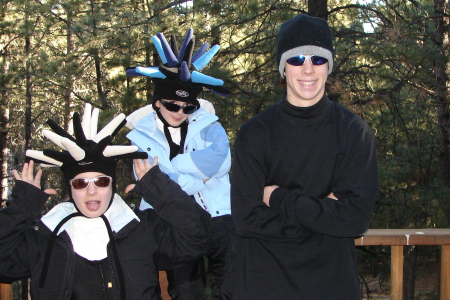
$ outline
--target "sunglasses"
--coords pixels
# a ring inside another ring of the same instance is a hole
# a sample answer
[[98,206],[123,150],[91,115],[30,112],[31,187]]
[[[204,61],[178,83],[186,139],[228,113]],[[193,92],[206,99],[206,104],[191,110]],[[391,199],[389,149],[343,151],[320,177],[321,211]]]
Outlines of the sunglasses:
[[317,66],[322,65],[328,62],[328,59],[325,58],[320,56],[313,55],[311,56],[299,55],[287,59],[286,62],[291,65],[296,66],[301,66],[305,63],[306,59],[309,59],[313,65]]
[[75,178],[71,180],[70,181],[70,185],[71,185],[73,189],[84,189],[88,187],[91,181],[94,185],[99,188],[109,187],[112,181],[112,177],[104,175],[102,175],[97,177],[91,179],[85,178]]
[[193,105],[187,105],[185,106],[179,105],[175,103],[163,100],[159,100],[160,102],[168,111],[173,112],[177,112],[181,109],[182,109],[184,114],[190,114],[194,113],[197,109],[197,106]]

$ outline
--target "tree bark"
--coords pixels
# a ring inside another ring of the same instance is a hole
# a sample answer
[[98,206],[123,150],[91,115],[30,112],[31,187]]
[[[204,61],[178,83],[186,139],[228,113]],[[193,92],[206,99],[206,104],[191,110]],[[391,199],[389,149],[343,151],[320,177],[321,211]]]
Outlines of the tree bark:
[[[64,107],[63,110],[63,123],[62,127],[66,130],[68,130],[69,124],[71,117],[71,111],[72,95],[74,76],[72,75],[72,71],[70,67],[66,67],[66,71],[65,90],[63,94]],[[72,24],[73,20],[73,12],[70,10],[66,10],[67,15],[66,30],[66,66],[70,66],[72,62],[73,52]]]
[[308,13],[310,16],[322,18],[326,20],[328,19],[328,11],[327,0],[308,0]]
[[[94,59],[96,79],[96,85],[98,97],[102,109],[106,109],[108,106],[107,100],[106,98],[106,94],[103,90],[102,78],[103,78],[102,74],[101,65],[101,60],[98,48],[93,48],[92,50],[91,48],[93,59]],[[92,27],[94,39],[95,38],[97,37],[97,31],[96,24],[97,26],[96,18],[95,1],[90,1],[91,7],[91,11],[93,23]]]
[[434,0],[435,24],[435,38],[439,52],[436,58],[434,71],[436,80],[435,85],[436,92],[437,114],[439,130],[439,156],[441,168],[442,181],[446,186],[450,186],[450,158],[448,146],[449,144],[449,122],[450,118],[449,111],[449,97],[447,89],[448,82],[447,69],[447,51],[449,44],[447,33],[445,29],[448,24],[448,17],[444,17],[444,11],[446,8],[445,0]]

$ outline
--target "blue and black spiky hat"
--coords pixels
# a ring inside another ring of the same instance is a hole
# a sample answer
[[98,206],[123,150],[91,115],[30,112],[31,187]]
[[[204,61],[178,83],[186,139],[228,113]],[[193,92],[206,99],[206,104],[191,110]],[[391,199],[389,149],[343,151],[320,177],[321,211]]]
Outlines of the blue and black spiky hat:
[[137,67],[127,68],[126,72],[127,76],[147,76],[152,78],[154,83],[153,103],[161,99],[181,101],[190,103],[199,106],[197,97],[204,87],[222,96],[228,96],[230,92],[227,88],[223,87],[223,80],[211,77],[200,72],[220,49],[220,45],[214,45],[208,52],[209,44],[205,42],[193,55],[193,50],[195,42],[192,27],[187,32],[183,43],[179,51],[172,35],[170,45],[162,33],[153,36],[152,40],[163,63],[163,65],[156,67]]

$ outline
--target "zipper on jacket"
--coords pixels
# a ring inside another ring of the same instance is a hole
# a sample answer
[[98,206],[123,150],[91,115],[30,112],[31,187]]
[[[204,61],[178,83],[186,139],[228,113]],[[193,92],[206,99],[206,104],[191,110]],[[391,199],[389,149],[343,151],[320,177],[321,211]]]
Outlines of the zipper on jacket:
[[202,204],[202,205],[204,209],[204,210],[208,211],[208,207],[207,207],[203,197],[201,193],[199,192],[197,192],[197,195]]

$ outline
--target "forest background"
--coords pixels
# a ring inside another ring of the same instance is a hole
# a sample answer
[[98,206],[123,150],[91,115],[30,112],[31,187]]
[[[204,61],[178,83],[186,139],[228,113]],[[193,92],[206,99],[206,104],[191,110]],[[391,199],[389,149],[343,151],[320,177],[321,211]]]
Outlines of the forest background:
[[[41,130],[47,127],[45,122],[51,117],[67,130],[73,111],[81,111],[86,102],[102,109],[101,119],[107,121],[120,112],[128,114],[150,103],[152,88],[151,81],[145,77],[126,78],[125,68],[132,66],[154,66],[161,63],[150,38],[161,31],[167,37],[173,34],[180,45],[188,28],[193,27],[196,40],[195,52],[204,42],[221,45],[221,49],[203,73],[222,79],[232,92],[226,99],[205,90],[200,97],[212,101],[222,124],[228,133],[232,146],[239,127],[247,120],[280,99],[282,91],[278,84],[279,76],[276,66],[274,48],[277,29],[282,22],[300,13],[308,13],[328,20],[334,36],[336,53],[334,70],[327,83],[327,92],[331,100],[338,102],[360,115],[372,128],[376,136],[381,186],[371,228],[448,228],[450,223],[449,84],[449,5],[447,0],[382,0],[378,1],[338,0],[224,0],[220,1],[198,0],[191,1],[175,0],[1,0],[0,31],[0,149],[2,199],[7,199],[12,184],[11,170],[23,164],[25,149],[43,149],[52,145],[41,137]],[[366,296],[376,298],[376,292],[388,289],[390,250],[384,246],[360,250],[361,283]],[[426,267],[439,261],[439,249],[431,247],[407,247],[405,255],[405,299],[433,299],[440,293],[437,288],[420,295],[414,291],[415,280]],[[60,196],[52,198],[47,204],[47,209],[66,199],[67,193],[61,185],[58,171],[45,170],[46,185],[58,188]],[[133,180],[130,165],[122,165],[120,177],[123,185]],[[125,143],[127,130],[123,128],[114,142]],[[376,290],[369,284],[375,278]],[[128,201],[137,201],[127,196]]]

